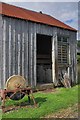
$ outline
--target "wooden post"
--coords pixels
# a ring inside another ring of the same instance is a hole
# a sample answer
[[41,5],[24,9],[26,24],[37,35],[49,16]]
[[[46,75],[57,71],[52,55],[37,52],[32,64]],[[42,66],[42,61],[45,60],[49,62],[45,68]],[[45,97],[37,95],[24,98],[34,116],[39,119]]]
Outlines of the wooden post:
[[53,84],[55,81],[55,46],[54,35],[52,38],[52,74]]
[[36,63],[37,65],[36,61],[37,63],[36,58],[36,32],[34,35],[34,86],[36,86]]
[[57,35],[55,35],[54,37],[53,35],[52,42],[52,77],[54,85],[56,82],[57,77],[56,79],[57,75],[56,77],[57,72],[56,74],[57,70],[56,72],[57,67],[56,69],[57,65],[56,67],[57,63],[56,59],[57,57],[57,50],[56,52],[57,48]]

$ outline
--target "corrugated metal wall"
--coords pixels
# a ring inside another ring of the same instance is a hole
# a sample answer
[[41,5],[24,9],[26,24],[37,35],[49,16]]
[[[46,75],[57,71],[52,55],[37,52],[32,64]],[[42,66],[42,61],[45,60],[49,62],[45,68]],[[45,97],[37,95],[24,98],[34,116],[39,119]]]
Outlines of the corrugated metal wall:
[[[4,15],[3,19],[2,28],[0,24],[0,57],[1,58],[3,59],[0,59],[0,72],[2,68],[2,73],[0,73],[0,80],[2,80],[4,84],[8,77],[14,74],[19,74],[23,76],[30,81],[27,83],[33,86],[36,86],[36,35],[37,33],[42,34],[53,36],[57,33],[66,35],[66,34],[70,35],[71,33],[67,30],[62,29],[54,27],[53,27],[46,25],[35,23],[23,20],[11,18],[9,17],[5,17]],[[72,40],[75,41],[75,35],[73,38],[71,35],[70,39],[74,39]],[[1,23],[2,20],[0,16],[0,23]],[[72,32],[72,36],[74,34],[76,34]],[[3,28],[3,32],[2,30]],[[71,53],[72,55],[72,52]]]

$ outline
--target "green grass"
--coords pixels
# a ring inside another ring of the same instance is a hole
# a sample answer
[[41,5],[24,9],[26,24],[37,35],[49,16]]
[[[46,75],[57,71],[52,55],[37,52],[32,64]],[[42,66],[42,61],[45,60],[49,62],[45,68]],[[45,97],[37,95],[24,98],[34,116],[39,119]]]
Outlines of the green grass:
[[[78,102],[78,86],[76,86],[74,87],[66,89],[68,88],[56,88],[56,91],[58,92],[50,93],[44,93],[40,92],[34,93],[34,96],[36,101],[38,105],[38,107],[36,108],[33,107],[29,108],[21,108],[17,110],[11,111],[13,112],[8,112],[4,114],[3,113],[3,118],[39,118],[45,116],[49,114],[54,113],[58,111],[63,108],[66,108],[73,105]],[[6,101],[6,106],[13,105],[17,105],[19,103],[28,101],[27,100],[27,96],[25,97],[21,100],[17,102],[15,101],[10,100]]]
[[79,64],[80,62],[80,53],[78,56],[77,54],[77,60]]

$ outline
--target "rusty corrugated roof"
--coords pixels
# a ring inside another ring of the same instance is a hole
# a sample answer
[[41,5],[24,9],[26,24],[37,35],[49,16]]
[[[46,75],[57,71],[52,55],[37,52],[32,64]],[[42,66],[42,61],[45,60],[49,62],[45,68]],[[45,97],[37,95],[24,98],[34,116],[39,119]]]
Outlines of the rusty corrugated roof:
[[37,12],[36,12],[22,8],[11,5],[4,3],[1,2],[0,5],[0,14],[8,16],[22,19],[27,20],[33,21],[34,22],[41,23],[49,25],[58,27],[70,30],[74,31],[78,31],[77,30],[67,25],[60,21],[49,15]]

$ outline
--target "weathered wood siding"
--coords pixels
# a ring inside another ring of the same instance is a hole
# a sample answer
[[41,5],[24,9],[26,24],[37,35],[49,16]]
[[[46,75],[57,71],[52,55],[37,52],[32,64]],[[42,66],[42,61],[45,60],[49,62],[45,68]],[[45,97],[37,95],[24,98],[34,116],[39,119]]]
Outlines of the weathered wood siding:
[[2,36],[3,38],[2,33],[3,33],[2,30],[2,16],[0,14],[0,87],[1,89],[4,83],[3,82],[5,81],[2,81],[3,79],[2,75],[3,77],[3,69],[2,65],[3,63],[2,59],[3,55],[3,50],[2,43],[3,45],[2,41],[3,43],[2,39],[3,40]]
[[[76,43],[76,34],[75,32],[71,32],[68,30],[61,29],[59,28],[46,25],[38,23],[34,23],[32,22],[19,19],[12,18],[3,16],[3,21],[1,16],[0,18],[0,23],[2,22],[2,24],[0,24],[0,71],[0,80],[3,81],[3,88],[5,83],[8,77],[14,74],[18,74],[24,76],[28,81],[26,82],[32,86],[36,86],[36,34],[42,34],[52,36],[54,37],[55,33],[57,36],[58,32],[60,34],[68,35],[69,36],[70,54],[70,60],[72,67],[69,71],[70,72],[72,71],[72,74],[71,79],[72,77],[75,82],[76,72]],[[57,48],[54,48],[54,50],[57,50]],[[54,70],[52,71],[54,71],[53,73],[56,71]],[[73,73],[74,71],[75,73],[74,75]],[[55,55],[51,56],[54,57],[54,56]],[[55,67],[56,66],[52,67],[55,68]],[[54,46],[55,47],[58,45]],[[52,59],[54,59],[53,57]],[[55,65],[55,62],[54,63]]]
[[70,35],[70,42],[69,40],[70,48],[70,59],[71,65],[70,72],[70,76],[72,80],[72,84],[73,82],[74,84],[78,82],[77,79],[78,81],[77,76],[77,53],[76,49],[77,51],[77,47],[76,34],[73,32],[71,32]]

